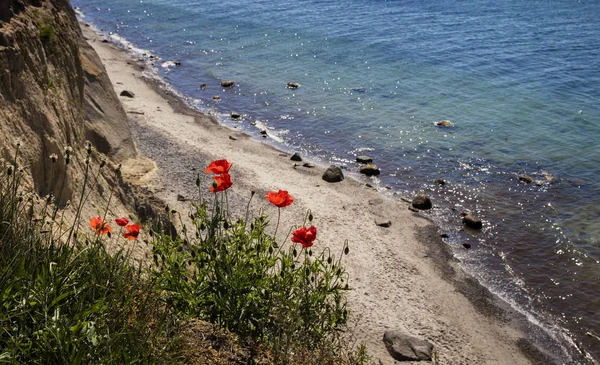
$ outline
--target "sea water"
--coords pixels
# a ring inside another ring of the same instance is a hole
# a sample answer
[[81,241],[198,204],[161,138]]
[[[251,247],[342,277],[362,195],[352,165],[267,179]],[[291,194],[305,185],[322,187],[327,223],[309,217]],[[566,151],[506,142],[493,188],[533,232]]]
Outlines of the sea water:
[[[199,110],[219,116],[223,124],[244,130],[260,139],[261,128],[269,132],[266,141],[324,164],[338,164],[357,175],[356,155],[370,155],[382,172],[378,178],[362,178],[392,197],[411,197],[419,191],[430,195],[437,207],[431,215],[466,271],[532,321],[532,334],[547,344],[547,349],[565,362],[577,363],[578,342],[595,357],[600,357],[600,343],[584,335],[589,331],[600,332],[600,147],[600,2],[569,0],[494,1],[278,0],[71,0],[88,22],[153,65],[160,76]],[[460,213],[468,210],[484,220],[481,232],[462,230]],[[233,121],[227,116],[234,110],[245,115],[242,121]],[[455,126],[442,129],[433,123],[449,119]],[[223,89],[220,80],[235,80],[235,88]],[[528,175],[536,181],[529,184],[519,181],[519,175]],[[285,87],[288,81],[300,83],[298,90]]]

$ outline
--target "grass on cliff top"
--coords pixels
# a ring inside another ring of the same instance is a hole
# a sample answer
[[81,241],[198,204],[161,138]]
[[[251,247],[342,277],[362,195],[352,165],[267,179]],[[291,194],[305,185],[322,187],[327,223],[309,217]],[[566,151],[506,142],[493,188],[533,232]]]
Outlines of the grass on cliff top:
[[[347,276],[342,263],[343,252],[337,254],[312,246],[317,232],[311,225],[312,215],[308,214],[302,226],[293,233],[295,244],[279,243],[264,231],[270,222],[265,215],[252,220],[230,217],[228,212],[226,171],[216,175],[211,199],[194,203],[189,214],[192,224],[175,235],[161,228],[169,225],[173,213],[164,214],[161,222],[144,228],[124,218],[111,216],[110,205],[115,187],[111,187],[105,201],[95,203],[106,208],[99,217],[80,217],[81,213],[100,174],[120,173],[109,169],[88,144],[78,157],[84,162],[84,179],[74,188],[71,205],[76,209],[74,222],[64,222],[63,209],[53,198],[61,195],[61,184],[49,184],[58,190],[43,198],[23,188],[24,171],[19,167],[18,145],[14,158],[0,163],[0,363],[28,364],[139,363],[228,364],[364,364],[369,361],[364,345],[352,350],[345,336],[347,315],[344,291],[348,290]],[[138,240],[145,242],[154,259],[150,263],[136,263],[132,258],[132,243]],[[66,148],[63,156],[51,155],[48,164],[66,164],[67,170],[76,168],[72,161],[79,152]],[[289,199],[277,206],[292,204]]]

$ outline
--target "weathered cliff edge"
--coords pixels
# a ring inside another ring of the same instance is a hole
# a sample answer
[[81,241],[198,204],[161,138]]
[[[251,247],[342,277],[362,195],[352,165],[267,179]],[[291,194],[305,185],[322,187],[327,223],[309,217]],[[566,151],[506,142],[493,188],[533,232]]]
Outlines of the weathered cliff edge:
[[[61,156],[65,146],[72,146],[75,150],[89,140],[97,151],[106,155],[115,163],[137,155],[127,122],[127,117],[99,58],[83,37],[74,12],[68,0],[5,0],[0,3],[0,156],[10,160],[14,153],[17,139],[21,141],[20,164],[30,171],[32,188],[40,197],[54,191],[60,179],[55,177],[63,176],[65,163],[49,164],[49,156],[54,153]],[[72,197],[71,185],[77,177],[77,169],[69,169],[64,188],[58,200],[65,202]],[[81,158],[74,164],[82,164]]]

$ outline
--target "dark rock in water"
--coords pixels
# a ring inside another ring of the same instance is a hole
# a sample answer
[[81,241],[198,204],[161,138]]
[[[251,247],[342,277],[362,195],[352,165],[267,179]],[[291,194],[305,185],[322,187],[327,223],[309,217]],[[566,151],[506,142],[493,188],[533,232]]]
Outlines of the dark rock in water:
[[531,177],[526,175],[519,175],[518,178],[519,181],[524,182],[528,184],[532,183],[535,180]]
[[374,162],[373,161],[373,159],[371,157],[367,156],[357,156],[356,159],[357,162],[360,163],[365,164]]
[[232,111],[230,115],[231,117],[231,119],[239,119],[243,116],[239,113],[234,111]]
[[364,174],[368,176],[376,176],[380,175],[380,171],[378,167],[374,164],[370,163],[365,165],[360,168],[360,173]]
[[220,83],[222,87],[233,87],[235,84],[235,82],[231,80],[223,80],[225,81],[221,81],[221,83]]
[[411,205],[415,208],[422,210],[427,210],[432,208],[432,203],[428,195],[422,194],[418,194],[413,200]]
[[441,127],[454,127],[454,123],[448,120],[441,120],[437,122],[435,122],[435,124],[436,126]]
[[302,159],[298,152],[294,153],[291,157],[290,160],[294,161],[298,161],[298,162],[302,161]]
[[179,61],[174,61],[175,66],[181,66],[181,62]]
[[200,87],[203,91],[204,90],[207,88],[207,85],[203,83],[203,84],[200,85]]
[[389,220],[376,220],[375,223],[377,226],[387,228],[391,226],[392,224],[393,223]]
[[332,165],[325,171],[322,177],[322,179],[328,182],[334,183],[335,182],[340,182],[344,180],[344,176],[342,170],[339,166]]
[[120,96],[122,96],[130,98],[134,98],[135,94],[132,92],[127,90],[123,90],[120,94]]
[[449,238],[449,235],[445,233],[443,233],[439,235],[441,236],[439,237],[444,238]]
[[445,185],[446,184],[445,180],[441,179],[436,179],[435,182],[435,184],[441,185]]
[[481,229],[482,227],[482,222],[480,219],[473,215],[469,213],[464,212],[462,213],[463,217],[462,222],[468,227],[475,229]]
[[386,349],[393,358],[398,361],[431,361],[432,359],[433,345],[429,342],[400,332],[400,331],[391,330],[384,333],[383,339]]
[[268,135],[267,134],[267,131],[265,130],[261,130],[259,133],[264,136]]
[[292,89],[296,89],[300,87],[300,84],[295,82],[288,82],[287,85],[288,88]]
[[212,98],[215,102],[219,102],[221,99],[221,97],[217,95],[213,96]]
[[307,168],[314,168],[315,166],[314,164],[310,163],[304,163],[303,166]]
[[469,243],[463,243],[463,247],[466,249],[470,249],[471,248],[471,244]]
[[544,177],[545,181],[550,182],[554,182],[558,180],[557,178],[552,175],[551,174],[550,172],[543,170],[542,169],[541,173]]

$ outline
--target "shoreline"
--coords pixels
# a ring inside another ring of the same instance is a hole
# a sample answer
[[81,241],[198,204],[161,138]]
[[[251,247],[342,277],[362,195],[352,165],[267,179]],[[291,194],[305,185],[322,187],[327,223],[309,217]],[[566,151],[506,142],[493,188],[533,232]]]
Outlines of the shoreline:
[[[498,303],[482,306],[493,295],[474,281],[468,282],[458,266],[451,263],[452,258],[431,253],[435,249],[445,251],[444,243],[436,232],[437,228],[424,218],[409,211],[406,204],[392,201],[351,179],[335,184],[326,183],[320,178],[322,171],[320,165],[313,169],[295,168],[285,153],[253,139],[249,136],[218,124],[215,119],[193,110],[183,101],[163,90],[156,80],[145,79],[140,64],[127,52],[109,43],[101,43],[101,36],[82,26],[85,36],[101,57],[117,93],[124,89],[134,91],[134,99],[120,98],[129,117],[137,148],[152,161],[129,161],[131,180],[145,187],[180,211],[186,212],[187,203],[177,201],[177,194],[192,198],[197,192],[194,182],[197,172],[201,173],[202,186],[209,186],[210,178],[202,173],[204,167],[211,159],[226,158],[234,163],[232,175],[234,179],[232,205],[243,206],[251,190],[257,191],[258,198],[253,201],[254,211],[262,209],[272,217],[275,211],[259,198],[268,190],[287,189],[297,199],[293,207],[282,212],[282,226],[297,225],[308,208],[312,211],[319,229],[319,246],[329,246],[337,254],[345,238],[349,240],[351,253],[346,261],[352,289],[348,295],[348,305],[354,318],[350,325],[358,341],[366,344],[370,353],[384,364],[393,363],[381,340],[384,330],[397,329],[428,340],[439,350],[440,363],[457,364],[528,364],[540,354],[529,353],[519,344],[524,335],[515,326],[499,319],[495,311],[507,312]],[[446,277],[453,266],[472,297]],[[393,221],[390,228],[377,227],[374,222],[378,217]],[[137,164],[136,171],[130,168]]]

